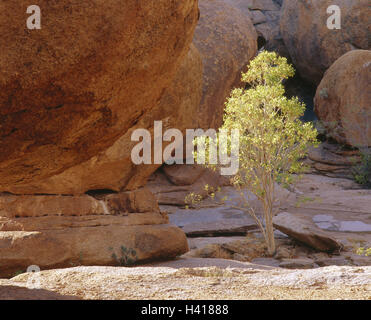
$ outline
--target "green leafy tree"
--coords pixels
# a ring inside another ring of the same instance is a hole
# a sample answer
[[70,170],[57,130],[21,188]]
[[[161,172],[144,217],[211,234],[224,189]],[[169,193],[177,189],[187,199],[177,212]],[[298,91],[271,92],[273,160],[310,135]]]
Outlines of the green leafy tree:
[[[306,155],[309,146],[317,144],[317,132],[311,123],[303,123],[300,119],[305,110],[305,105],[300,102],[297,97],[289,99],[285,96],[283,81],[295,74],[292,66],[288,64],[286,58],[280,57],[275,53],[264,51],[251,61],[247,72],[242,74],[242,80],[250,85],[249,89],[238,88],[233,90],[230,97],[226,103],[224,119],[224,123],[220,130],[228,130],[238,129],[240,133],[239,142],[239,172],[232,178],[237,189],[246,188],[258,198],[262,205],[263,213],[262,217],[257,215],[254,209],[245,198],[242,206],[238,208],[248,213],[253,217],[263,233],[268,250],[268,254],[273,255],[276,249],[273,225],[273,218],[276,213],[277,203],[275,188],[276,182],[287,183],[292,182],[291,175],[302,171],[304,167],[300,159]],[[227,143],[230,151],[233,147],[230,139]]]

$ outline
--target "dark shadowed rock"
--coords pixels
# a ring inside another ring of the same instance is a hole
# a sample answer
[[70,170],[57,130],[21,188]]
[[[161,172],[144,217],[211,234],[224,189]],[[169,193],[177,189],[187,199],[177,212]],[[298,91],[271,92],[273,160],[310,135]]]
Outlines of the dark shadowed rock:
[[40,289],[34,289],[25,287],[20,284],[6,280],[0,280],[0,300],[81,300],[77,296],[69,295],[64,295],[50,290]]
[[210,170],[204,170],[194,183],[189,185],[176,185],[170,182],[162,170],[154,173],[150,178],[147,186],[150,190],[154,194],[160,205],[168,205],[183,206],[187,204],[191,205],[189,195],[193,194],[201,199],[205,197],[212,192],[217,191],[218,187],[225,186],[230,184],[229,180],[226,176],[222,176],[217,172]]

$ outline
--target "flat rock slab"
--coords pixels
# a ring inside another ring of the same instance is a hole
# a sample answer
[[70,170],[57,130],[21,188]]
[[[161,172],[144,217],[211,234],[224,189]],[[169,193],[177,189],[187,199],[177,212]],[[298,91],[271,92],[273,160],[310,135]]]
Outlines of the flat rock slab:
[[313,260],[311,259],[304,258],[300,258],[298,259],[283,259],[279,265],[279,267],[289,269],[310,269],[315,267],[316,266]]
[[147,266],[152,268],[155,267],[157,268],[162,267],[172,268],[176,269],[187,268],[196,268],[215,267],[223,269],[232,268],[246,269],[263,270],[268,270],[275,269],[274,267],[267,265],[263,265],[247,262],[226,259],[212,258],[204,258],[182,257],[175,260],[166,262],[162,262],[149,265]]
[[84,194],[85,195],[16,195],[0,193],[0,217],[6,217],[10,218],[25,217],[63,216],[65,217],[72,216],[118,215],[122,213],[137,212],[159,212],[159,208],[155,197],[147,188],[141,188],[136,190],[124,192],[98,195],[92,196]]
[[211,244],[217,244],[221,245],[227,243],[233,242],[239,240],[244,240],[247,238],[243,236],[232,236],[230,237],[207,237],[193,238],[193,237],[188,239],[189,248],[192,250],[193,249],[199,249]]
[[256,230],[257,226],[252,218],[241,211],[224,206],[221,207],[196,209],[194,210],[180,209],[169,216],[169,221],[174,224],[183,229],[186,234],[193,237],[200,236],[232,235],[243,235],[252,230]]
[[328,215],[317,215],[313,217],[313,220],[319,228],[331,231],[352,232],[371,232],[371,224],[363,223],[365,222],[355,220],[343,221],[335,219],[332,215]]
[[[348,266],[352,265],[351,261],[345,257],[343,256],[332,257],[315,259],[315,263],[319,266],[321,267],[330,266]],[[371,265],[371,261],[370,259],[370,263]]]
[[[171,259],[188,251],[188,244],[185,234],[178,228],[170,224],[150,225],[115,225],[76,227],[38,231],[8,231],[0,232],[0,277],[9,277],[20,271],[24,271],[31,265],[37,265],[41,270],[55,268],[62,268],[80,265],[106,265],[117,266],[122,265],[125,257],[130,257],[136,264],[160,259]],[[130,249],[136,251],[128,256],[125,252]]]
[[331,252],[337,250],[341,250],[342,246],[343,245],[325,231],[317,227],[314,222],[307,218],[302,216],[298,216],[294,214],[283,212],[274,217],[273,222],[275,228],[297,240],[308,245],[313,248],[320,251]]
[[310,148],[308,156],[311,160],[324,164],[336,166],[353,166],[359,159],[360,158],[355,155],[341,155],[334,153],[327,149],[325,144],[321,144],[319,147],[315,148],[314,147]]
[[[220,192],[216,192],[214,199],[209,198],[200,203],[205,207],[194,209],[179,209],[172,213],[169,217],[170,222],[183,229],[187,236],[210,236],[233,235],[245,235],[247,231],[255,230],[259,230],[253,218],[249,214],[237,208],[245,206],[246,202],[255,209],[259,216],[261,209],[261,205],[255,196],[246,190],[239,191],[232,187],[223,187]],[[281,201],[282,204],[292,201],[293,194],[287,190],[277,185],[277,196]]]
[[261,265],[267,266],[274,267],[278,268],[280,263],[280,261],[276,259],[272,258],[269,258],[263,257],[261,258],[256,258],[251,261],[252,264]]

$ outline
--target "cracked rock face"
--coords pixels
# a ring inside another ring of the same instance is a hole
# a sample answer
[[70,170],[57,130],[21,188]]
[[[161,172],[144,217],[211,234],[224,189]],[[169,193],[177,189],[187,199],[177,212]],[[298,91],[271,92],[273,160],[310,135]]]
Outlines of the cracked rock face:
[[[371,49],[371,27],[370,21],[371,11],[368,0],[315,0],[311,1],[295,0],[286,0],[283,5],[281,19],[281,32],[286,46],[294,63],[303,78],[315,84],[320,82],[325,71],[341,56],[347,52],[356,49]],[[327,28],[327,19],[331,16],[327,12],[327,8],[331,5],[338,5],[341,11],[341,30],[331,30]]]
[[8,191],[9,186],[18,186],[50,177],[87,160],[105,150],[133,126],[140,117],[155,106],[163,91],[171,82],[179,65],[188,52],[198,18],[197,0],[170,1],[164,0],[88,1],[54,1],[40,0],[38,4],[42,11],[42,30],[27,30],[26,25],[26,12],[29,2],[25,0],[11,0],[1,4],[0,18],[1,46],[0,60],[0,191]]

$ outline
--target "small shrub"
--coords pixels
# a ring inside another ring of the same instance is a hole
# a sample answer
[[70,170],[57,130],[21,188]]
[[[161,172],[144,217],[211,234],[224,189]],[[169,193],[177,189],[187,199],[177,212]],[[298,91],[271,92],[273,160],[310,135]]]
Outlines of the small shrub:
[[352,174],[354,178],[355,181],[361,185],[371,188],[371,154],[366,153],[362,153],[361,156],[361,162],[357,165],[355,165],[352,169]]
[[189,193],[185,198],[186,209],[193,207],[197,204],[201,202],[202,198],[203,197],[199,194],[197,194],[193,192],[191,193]]
[[[279,57],[276,53],[264,51],[251,61],[247,72],[242,74],[242,81],[249,84],[248,89],[240,88],[233,90],[225,105],[224,123],[220,130],[227,132],[237,129],[240,134],[239,139],[239,171],[233,178],[234,186],[239,190],[246,188],[256,196],[263,206],[263,217],[257,216],[254,208],[249,204],[248,199],[243,199],[245,203],[239,209],[252,216],[262,232],[267,246],[269,255],[273,255],[276,247],[274,237],[273,218],[276,213],[275,205],[277,201],[275,185],[278,180],[287,186],[292,180],[292,174],[301,172],[304,167],[301,160],[307,153],[309,147],[317,144],[317,130],[309,123],[304,123],[299,119],[304,115],[305,107],[296,97],[289,99],[285,96],[283,81],[293,76],[295,72],[293,67],[287,63],[287,58]],[[223,143],[227,145],[228,153],[234,147],[233,142],[230,138]],[[217,145],[214,140],[209,142]]]
[[357,253],[358,255],[367,256],[365,257],[371,256],[371,248],[367,248],[367,249],[362,247],[360,248],[358,248]]

